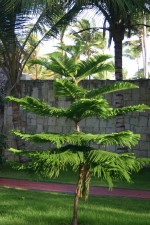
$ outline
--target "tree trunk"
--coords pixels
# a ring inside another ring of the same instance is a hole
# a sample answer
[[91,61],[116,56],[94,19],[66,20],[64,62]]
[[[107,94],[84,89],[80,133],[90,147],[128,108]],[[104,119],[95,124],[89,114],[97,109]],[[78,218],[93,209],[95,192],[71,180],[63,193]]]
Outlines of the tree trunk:
[[4,154],[5,156],[6,143],[6,139],[4,133],[4,105],[5,91],[5,87],[7,79],[4,73],[0,67],[0,140],[1,138],[0,143],[0,164],[1,164],[5,161]]
[[5,91],[6,77],[1,69],[0,70],[0,133],[3,133],[4,117],[4,101],[3,103],[5,96]]
[[77,218],[78,208],[79,197],[76,192],[75,196],[74,203],[73,216],[72,225],[77,225],[77,221],[78,217]]
[[76,123],[75,126],[75,130],[78,132],[80,132],[80,127],[79,123]]
[[0,165],[2,165],[4,160],[4,151],[5,147],[6,147],[4,143],[5,143],[5,136],[3,136],[3,131],[4,117],[4,105],[0,103]]
[[83,198],[82,197],[86,200],[87,200],[89,192],[90,176],[90,166],[86,165],[83,163],[81,163],[80,166],[79,173],[79,177],[77,185],[76,190],[74,201],[73,217],[72,221],[72,225],[77,225],[78,219],[78,208],[79,198]]
[[[143,59],[144,57],[143,62],[144,72],[144,76],[147,80],[148,78],[148,66],[147,51],[147,42],[146,38],[147,34],[146,27],[145,25],[143,28]],[[146,24],[146,15],[144,15],[143,20],[143,24],[147,25]]]
[[[20,107],[18,104],[14,103],[12,103],[12,117],[13,125],[15,130],[22,130],[22,121]],[[14,97],[19,98],[21,97],[21,89],[20,82],[18,83],[16,87],[12,94]],[[19,138],[20,137],[15,136],[15,140],[17,149],[23,149],[25,144],[24,145],[24,141]],[[23,162],[25,158],[23,158],[25,157],[20,155],[18,159],[19,159],[19,162]]]
[[115,43],[114,47],[115,55],[115,79],[118,80],[123,80],[122,69],[122,40],[114,40],[114,45]]
[[120,21],[120,22],[117,23],[119,24],[115,24],[113,28],[112,26],[111,32],[112,38],[113,36],[114,45],[114,49],[115,65],[115,79],[118,80],[123,80],[122,69],[122,43],[124,38],[125,30],[124,21]]
[[4,132],[3,131],[4,117],[4,105],[0,103],[0,133]]
[[[115,60],[115,77],[116,81],[121,81],[123,80],[122,67],[122,42],[124,38],[124,29],[123,25],[119,27],[118,26],[118,30],[116,29],[114,30],[113,35],[114,44]],[[116,117],[116,131],[119,132],[125,130],[125,125],[124,116],[122,115]],[[123,93],[120,92],[116,94],[115,99],[115,107],[117,107],[119,108],[124,106],[124,97]],[[117,152],[120,153],[126,152],[128,150],[125,148],[123,148],[120,146],[117,147]]]
[[[21,116],[20,107],[18,104],[10,102],[9,101],[6,105],[5,103],[4,114],[4,133],[7,137],[7,144],[8,148],[11,147],[13,147],[19,149],[23,149],[24,145],[24,141],[12,134],[11,133],[10,131],[14,129],[17,130],[21,130],[22,128],[22,121]],[[20,98],[20,82],[12,91],[11,93],[10,91],[9,84],[6,91],[6,95],[10,95],[18,98],[19,96]],[[5,153],[5,158],[8,160],[19,160],[20,162],[24,161],[24,157],[22,156],[17,157],[7,151]]]
[[76,190],[74,201],[73,217],[72,221],[72,225],[77,225],[78,215],[78,206],[79,198],[83,197],[82,196],[82,192],[84,177],[84,164],[81,164],[80,166],[79,173],[79,177],[77,185]]

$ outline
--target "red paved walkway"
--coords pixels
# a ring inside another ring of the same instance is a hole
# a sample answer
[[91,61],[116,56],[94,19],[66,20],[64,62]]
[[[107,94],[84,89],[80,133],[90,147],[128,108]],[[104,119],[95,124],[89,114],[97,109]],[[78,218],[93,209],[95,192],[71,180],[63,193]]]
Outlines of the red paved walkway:
[[[76,192],[75,191],[75,185],[71,184],[50,183],[48,182],[36,182],[25,180],[21,180],[4,178],[0,178],[0,186],[8,187],[13,188],[19,188],[33,190],[38,190],[52,192],[72,193]],[[103,187],[94,186],[90,188],[90,195],[112,196],[125,197],[132,197],[137,198],[150,199],[150,191],[142,190],[125,189],[121,188],[115,188],[111,191],[107,190],[109,189],[105,187]]]

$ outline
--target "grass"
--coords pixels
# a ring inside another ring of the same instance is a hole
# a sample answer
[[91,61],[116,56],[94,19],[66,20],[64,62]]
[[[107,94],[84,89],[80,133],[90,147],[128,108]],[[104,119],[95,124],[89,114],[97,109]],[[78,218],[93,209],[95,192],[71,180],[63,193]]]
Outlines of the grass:
[[[24,179],[38,181],[48,181],[52,182],[69,183],[76,183],[77,179],[77,174],[73,173],[70,168],[68,171],[62,171],[61,175],[57,178],[53,179],[46,178],[46,179],[40,177],[36,174],[31,171],[24,171],[18,170],[20,171],[10,168],[9,166],[5,166],[0,169],[0,177],[13,178],[20,179]],[[127,188],[134,189],[150,190],[150,167],[149,167],[141,170],[138,174],[134,174],[132,179],[133,181],[133,183],[128,183],[123,181],[119,182],[115,181],[114,184],[115,187]],[[102,186],[107,186],[107,183],[100,181],[97,179],[93,177],[91,180],[91,185]]]
[[[0,188],[0,225],[30,225],[34,224],[39,225],[70,225],[72,217],[73,201],[74,196],[72,195],[53,193],[49,193],[37,191],[27,191],[18,189]],[[150,225],[150,201],[146,199],[139,199],[120,197],[96,196],[90,196],[88,201],[80,200],[79,207],[79,225],[127,225]],[[4,177],[22,179],[45,181],[68,183],[75,183],[78,176],[68,168],[68,171],[63,171],[60,177],[56,179],[46,179],[39,178],[39,176],[30,171],[19,171],[6,166],[0,169],[0,177]],[[128,184],[121,182],[115,184],[115,186],[122,187],[150,190],[150,168],[145,168],[133,176],[134,184]],[[97,179],[93,178],[92,185],[107,185],[104,183],[100,183]]]
[[[4,188],[0,188],[0,225],[30,225],[34,224],[39,225],[70,225],[72,216],[73,202],[73,195],[69,195],[53,193],[48,193],[36,191],[31,191],[19,190]],[[150,225],[150,201],[148,200],[124,198],[108,197],[90,197],[87,203],[80,199],[79,208],[79,225],[121,225]]]

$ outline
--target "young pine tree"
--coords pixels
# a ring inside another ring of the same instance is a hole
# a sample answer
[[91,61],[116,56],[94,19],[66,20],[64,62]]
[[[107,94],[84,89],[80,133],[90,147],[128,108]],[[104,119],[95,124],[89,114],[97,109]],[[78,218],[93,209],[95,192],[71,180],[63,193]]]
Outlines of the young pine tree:
[[[27,166],[34,168],[33,169],[37,172],[49,177],[58,176],[61,170],[65,169],[66,167],[71,166],[73,170],[78,171],[79,177],[77,182],[74,203],[72,225],[77,225],[78,202],[80,198],[88,198],[91,176],[96,176],[101,180],[106,180],[110,188],[112,188],[114,179],[123,179],[130,182],[132,172],[138,172],[148,161],[148,159],[138,159],[131,153],[119,154],[102,150],[102,146],[106,146],[119,145],[130,148],[138,143],[140,136],[139,134],[133,134],[133,132],[128,130],[116,133],[108,134],[94,134],[81,132],[80,123],[83,119],[90,117],[98,117],[101,119],[110,119],[118,115],[136,111],[144,111],[150,108],[144,104],[140,105],[131,106],[120,108],[111,108],[106,99],[104,99],[104,95],[112,92],[132,88],[137,88],[136,85],[126,82],[118,82],[91,90],[87,90],[80,86],[76,79],[83,79],[79,75],[66,79],[59,79],[54,82],[54,88],[56,96],[64,96],[72,98],[72,102],[68,108],[57,108],[49,106],[44,102],[28,96],[20,99],[9,97],[6,99],[17,103],[25,109],[36,114],[46,116],[64,117],[73,121],[74,123],[74,127],[72,127],[72,132],[67,134],[57,133],[48,133],[26,134],[14,129],[13,133],[22,139],[38,143],[50,142],[54,147],[48,150],[38,151],[25,151],[14,149],[9,149],[12,151],[19,154],[27,154],[31,159]],[[101,146],[100,149],[93,147],[95,143]]]

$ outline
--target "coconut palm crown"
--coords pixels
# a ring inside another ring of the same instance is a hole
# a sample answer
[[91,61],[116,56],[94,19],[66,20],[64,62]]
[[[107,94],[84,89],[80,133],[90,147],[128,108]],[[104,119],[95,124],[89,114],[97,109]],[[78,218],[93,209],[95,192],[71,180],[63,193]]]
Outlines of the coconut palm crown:
[[[120,132],[116,132],[109,134],[95,134],[82,132],[80,125],[80,123],[83,119],[91,117],[97,117],[100,119],[109,119],[121,114],[126,114],[129,112],[150,110],[150,108],[144,104],[119,108],[112,108],[104,97],[104,95],[117,91],[132,88],[139,88],[135,85],[127,82],[118,82],[91,90],[83,88],[78,81],[83,79],[83,73],[77,73],[74,77],[67,75],[62,79],[56,79],[54,82],[54,88],[56,96],[65,96],[72,100],[68,108],[58,108],[47,105],[44,101],[28,96],[21,98],[7,97],[7,100],[17,103],[28,111],[38,115],[47,116],[64,117],[74,122],[74,126],[71,133],[41,133],[31,134],[24,133],[18,130],[13,130],[12,132],[23,140],[30,141],[37,143],[43,143],[48,142],[52,144],[51,149],[47,150],[33,151],[31,150],[27,151],[11,148],[10,150],[17,154],[26,154],[32,159],[22,167],[26,167],[33,168],[36,172],[49,177],[58,176],[62,170],[70,166],[77,172],[78,170],[79,177],[77,183],[74,204],[72,225],[77,225],[77,215],[79,198],[83,198],[87,199],[89,193],[90,181],[92,176],[96,176],[100,180],[106,180],[110,188],[112,188],[114,179],[123,179],[130,182],[132,172],[138,172],[144,165],[150,161],[149,159],[137,159],[133,153],[118,154],[113,152],[104,151],[103,146],[107,147],[108,146],[119,145],[130,148],[138,143],[140,135],[128,130]],[[87,69],[82,66],[82,70]],[[97,143],[97,149],[95,146]]]

